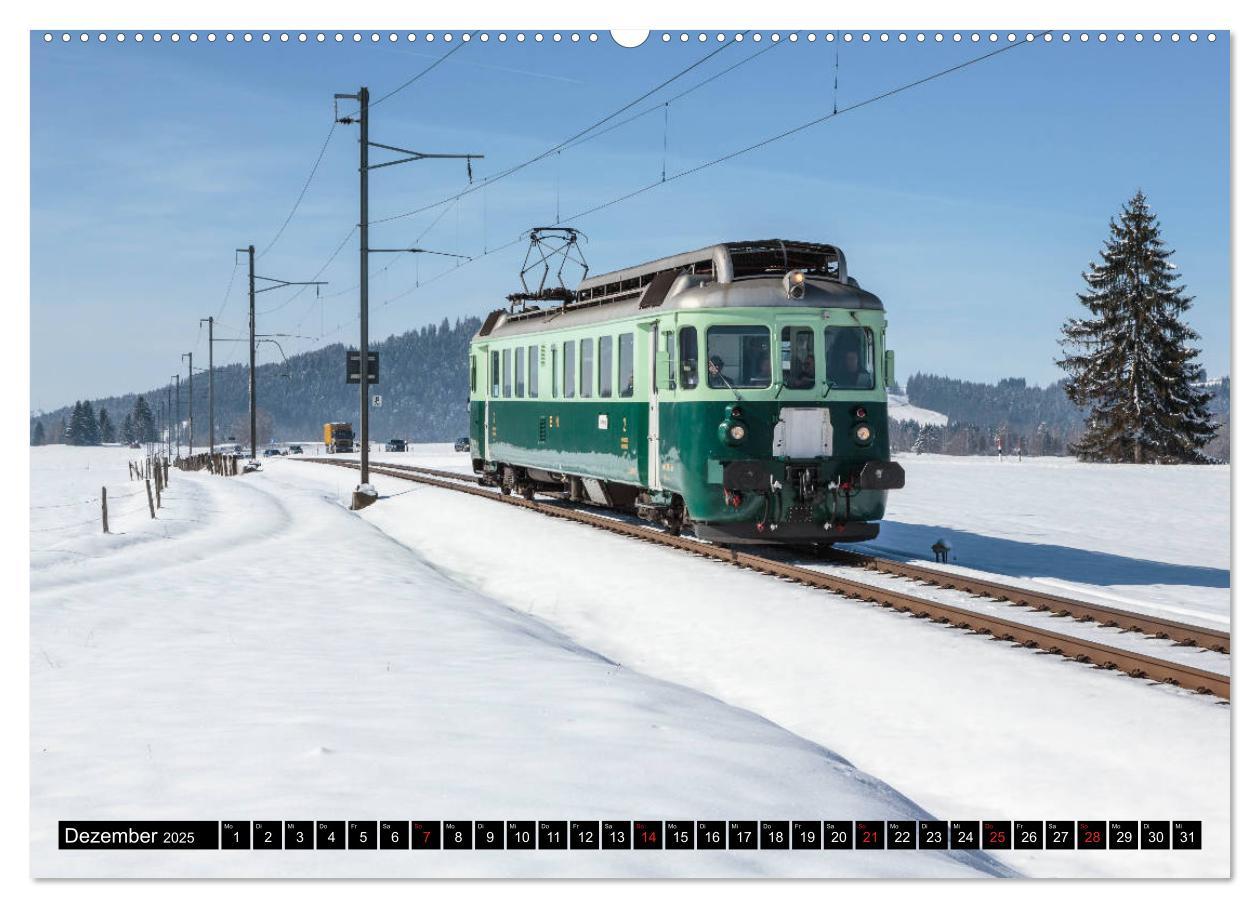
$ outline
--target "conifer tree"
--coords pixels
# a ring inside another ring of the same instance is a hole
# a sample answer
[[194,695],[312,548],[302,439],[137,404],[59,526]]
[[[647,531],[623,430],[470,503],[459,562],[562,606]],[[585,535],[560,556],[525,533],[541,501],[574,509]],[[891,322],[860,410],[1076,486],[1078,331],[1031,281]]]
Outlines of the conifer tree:
[[100,443],[107,443],[111,444],[117,441],[114,427],[107,411],[104,407],[101,407],[98,418],[99,436]]
[[133,423],[136,440],[145,443],[155,443],[158,439],[155,418],[144,396],[140,395],[136,400],[133,410]]
[[1077,295],[1090,317],[1068,319],[1063,328],[1064,357],[1056,362],[1069,374],[1064,388],[1071,401],[1090,410],[1083,437],[1070,448],[1080,459],[1099,462],[1178,463],[1201,461],[1201,451],[1218,430],[1206,407],[1210,396],[1196,387],[1198,349],[1192,345],[1199,337],[1182,319],[1192,303],[1161,239],[1159,223],[1140,189],[1125,205],[1101,253],[1102,263],[1092,263],[1083,276],[1088,290]]
[[42,421],[37,419],[33,419],[31,429],[30,442],[32,446],[40,446],[46,444],[46,438],[45,429]]
[[131,444],[136,440],[136,436],[133,417],[131,413],[126,413],[124,416],[121,429],[122,433],[122,441],[127,444]]

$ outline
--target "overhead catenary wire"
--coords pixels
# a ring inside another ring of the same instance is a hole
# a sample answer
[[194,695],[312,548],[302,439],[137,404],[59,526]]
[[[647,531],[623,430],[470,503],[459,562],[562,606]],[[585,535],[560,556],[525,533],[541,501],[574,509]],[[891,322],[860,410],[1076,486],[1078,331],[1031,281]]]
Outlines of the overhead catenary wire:
[[535,156],[497,173],[446,198],[417,208],[369,221],[373,225],[411,217],[453,201],[471,193],[483,190],[488,186],[516,173],[562,150],[610,121],[685,75],[736,43],[732,40],[724,43],[663,81],[655,85],[632,100],[566,139],[554,145]]
[[292,220],[303,200],[324,158],[337,125],[335,121],[330,127],[328,132],[324,139],[314,163],[306,179],[298,196],[285,219],[271,240],[257,253],[256,258],[262,258],[274,247]]

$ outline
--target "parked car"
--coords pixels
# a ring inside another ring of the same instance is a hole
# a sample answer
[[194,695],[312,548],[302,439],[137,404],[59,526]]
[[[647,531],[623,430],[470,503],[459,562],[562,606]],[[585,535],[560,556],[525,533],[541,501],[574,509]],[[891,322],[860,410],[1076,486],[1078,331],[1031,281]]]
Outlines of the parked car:
[[264,450],[264,457],[282,456],[282,452],[276,448],[268,448]]
[[457,452],[470,452],[470,440],[468,436],[463,437],[457,438],[454,444],[454,450]]
[[302,446],[297,444],[293,444],[289,446],[288,451],[291,454],[303,454],[304,450]]
[[407,449],[407,444],[405,440],[399,439],[390,439],[385,446],[385,452],[405,452]]
[[139,449],[142,447],[139,441],[133,441],[127,446],[131,449]]

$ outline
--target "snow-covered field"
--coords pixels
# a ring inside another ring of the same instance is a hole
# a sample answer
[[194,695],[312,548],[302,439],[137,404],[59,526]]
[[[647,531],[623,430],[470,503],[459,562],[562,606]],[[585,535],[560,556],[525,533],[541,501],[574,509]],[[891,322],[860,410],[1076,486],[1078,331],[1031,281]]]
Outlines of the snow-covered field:
[[944,414],[910,404],[906,395],[889,393],[888,398],[888,414],[890,419],[901,421],[914,421],[921,425],[948,425],[948,416]]
[[[35,874],[252,875],[948,875],[1004,872],[995,862],[958,852],[557,853],[315,855],[56,852],[57,818],[544,818],[890,818],[930,814],[947,819],[1203,819],[1204,852],[1007,852],[1000,860],[1020,873],[1060,876],[1221,876],[1229,873],[1230,709],[1209,699],[997,644],[991,640],[480,499],[377,476],[382,501],[361,513],[343,508],[357,479],[352,471],[272,457],[261,473],[229,479],[173,473],[169,515],[124,530],[136,543],[100,542],[99,526],[32,536],[32,866]],[[1228,470],[1199,474],[1049,463],[912,457],[881,543],[917,555],[947,527],[961,566],[1012,572],[1025,562],[1042,581],[1174,606],[1185,593],[1203,597],[1191,605],[1228,620]],[[113,471],[126,487],[125,453],[51,448],[32,450],[32,502],[70,497]],[[466,470],[468,459],[442,444],[378,458]],[[1177,540],[1151,536],[1173,499],[1181,510]]]

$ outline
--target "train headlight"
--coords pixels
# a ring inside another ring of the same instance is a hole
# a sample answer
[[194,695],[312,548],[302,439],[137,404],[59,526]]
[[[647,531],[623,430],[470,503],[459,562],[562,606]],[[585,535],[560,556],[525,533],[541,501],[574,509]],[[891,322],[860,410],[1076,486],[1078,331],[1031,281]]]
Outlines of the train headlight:
[[872,438],[872,430],[867,424],[858,424],[855,428],[854,433],[855,437],[859,444],[869,444]]
[[746,430],[744,426],[739,424],[735,424],[729,430],[731,438],[736,441],[742,441],[746,434]]
[[784,277],[784,287],[786,295],[790,298],[795,299],[799,299],[803,297],[805,290],[805,284],[806,276],[804,272],[799,270],[793,270],[786,273]]

